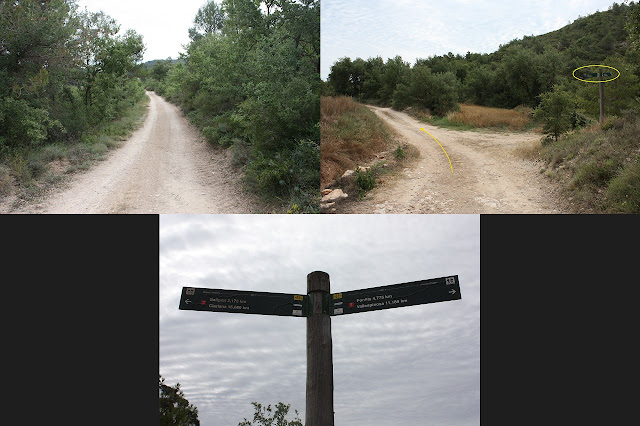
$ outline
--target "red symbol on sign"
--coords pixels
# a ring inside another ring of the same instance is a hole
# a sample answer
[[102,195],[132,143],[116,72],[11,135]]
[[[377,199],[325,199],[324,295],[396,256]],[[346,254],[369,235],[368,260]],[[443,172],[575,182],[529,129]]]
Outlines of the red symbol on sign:
[[206,305],[206,300],[201,300],[200,304],[202,305]]
[[354,306],[354,302],[350,302],[348,306],[350,307],[348,308],[353,308]]

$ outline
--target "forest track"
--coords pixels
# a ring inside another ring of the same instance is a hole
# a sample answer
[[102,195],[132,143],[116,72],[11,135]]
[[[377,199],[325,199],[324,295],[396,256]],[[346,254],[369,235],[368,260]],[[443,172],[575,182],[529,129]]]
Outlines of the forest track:
[[[524,159],[515,152],[520,147],[530,146],[540,140],[540,134],[487,131],[456,131],[432,126],[392,109],[369,106],[379,117],[397,131],[401,142],[410,143],[420,150],[420,157],[409,166],[393,177],[385,178],[386,183],[371,191],[362,201],[346,203],[339,213],[468,213],[472,214],[501,213],[562,213],[566,212],[557,194],[558,190],[540,173],[541,165]],[[420,128],[423,128],[437,139],[442,146]]]
[[241,174],[231,167],[228,152],[214,149],[204,142],[198,130],[187,121],[178,108],[152,92],[146,92],[150,99],[148,115],[142,127],[134,132],[122,147],[111,152],[107,159],[84,172],[71,176],[67,183],[42,199],[4,213],[142,213],[149,214],[172,213],[251,213],[259,209],[250,196],[241,190]]

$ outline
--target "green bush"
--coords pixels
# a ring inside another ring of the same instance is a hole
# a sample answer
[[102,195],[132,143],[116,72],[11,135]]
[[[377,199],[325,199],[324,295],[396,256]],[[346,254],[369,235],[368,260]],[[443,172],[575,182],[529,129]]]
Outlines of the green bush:
[[375,173],[372,168],[363,171],[358,167],[355,174],[355,181],[358,191],[361,196],[366,192],[372,190],[376,185],[376,178]]
[[259,152],[259,155],[247,165],[246,172],[246,180],[250,187],[254,190],[270,196],[281,197],[288,194],[292,180],[293,170],[287,160],[279,154],[272,158],[267,158]]
[[8,97],[0,100],[0,152],[4,151],[6,146],[7,149],[40,145],[47,137],[47,132],[50,127],[56,126],[60,127],[60,123],[56,120],[50,119],[48,111],[30,106],[25,100]]

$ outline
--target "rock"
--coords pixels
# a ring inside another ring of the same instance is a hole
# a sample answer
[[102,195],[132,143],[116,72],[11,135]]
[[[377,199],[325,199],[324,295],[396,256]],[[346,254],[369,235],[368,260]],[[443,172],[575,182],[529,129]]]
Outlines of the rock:
[[323,197],[328,194],[332,192],[332,189],[325,189],[321,191],[321,194]]
[[348,197],[348,194],[344,193],[341,189],[334,189],[328,194],[322,197],[321,202],[325,203],[332,202]]
[[353,175],[356,172],[353,170],[346,170],[342,176],[340,177],[343,178],[347,178]]

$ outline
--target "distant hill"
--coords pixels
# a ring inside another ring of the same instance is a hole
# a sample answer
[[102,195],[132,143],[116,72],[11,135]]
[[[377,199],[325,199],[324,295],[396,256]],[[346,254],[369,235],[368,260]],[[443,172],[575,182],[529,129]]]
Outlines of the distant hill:
[[580,17],[571,23],[558,30],[538,36],[526,36],[521,39],[514,40],[500,47],[497,53],[515,45],[541,53],[547,47],[554,48],[568,57],[585,61],[595,60],[600,61],[610,56],[617,54],[624,56],[628,51],[628,36],[625,26],[626,17],[632,6],[624,4],[613,3],[607,11],[597,12],[585,17]]
[[172,64],[180,62],[185,62],[181,59],[172,59],[168,58],[170,59],[157,59],[148,61],[141,64],[141,65],[147,69],[151,69],[156,63],[161,61],[165,62],[169,62]]

